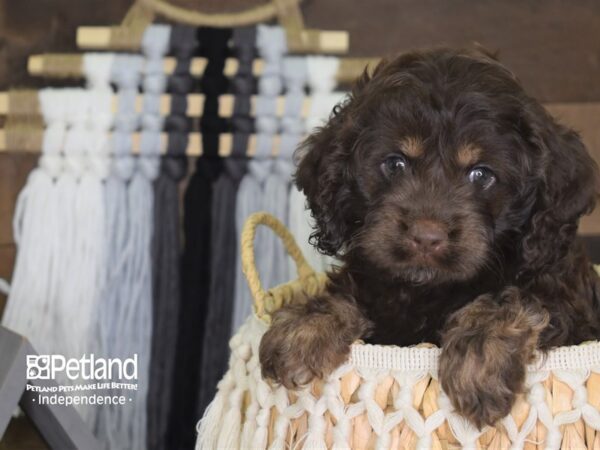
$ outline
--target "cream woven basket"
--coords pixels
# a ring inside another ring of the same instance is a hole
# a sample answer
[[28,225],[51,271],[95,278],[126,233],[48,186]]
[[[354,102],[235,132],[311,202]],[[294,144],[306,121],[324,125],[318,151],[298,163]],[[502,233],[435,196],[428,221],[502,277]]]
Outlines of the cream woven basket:
[[[242,263],[255,303],[255,312],[230,341],[231,354],[228,371],[218,386],[218,393],[198,425],[197,449],[384,449],[544,449],[600,449],[600,342],[555,349],[545,360],[528,368],[526,394],[520,398],[510,414],[497,427],[478,430],[454,413],[437,380],[437,364],[439,349],[431,346],[401,347],[354,344],[348,361],[327,378],[298,391],[288,391],[261,378],[258,351],[260,341],[270,322],[270,314],[287,302],[304,301],[324,288],[325,276],[314,272],[306,262],[290,234],[280,222],[268,214],[259,213],[249,217],[242,234]],[[255,264],[253,243],[258,225],[266,225],[279,235],[298,268],[298,280],[266,291],[262,289]]]

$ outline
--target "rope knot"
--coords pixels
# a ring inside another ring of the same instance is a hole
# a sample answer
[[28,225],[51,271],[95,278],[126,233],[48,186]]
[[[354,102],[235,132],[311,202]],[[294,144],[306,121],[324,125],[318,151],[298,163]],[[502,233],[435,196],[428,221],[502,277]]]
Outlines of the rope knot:
[[120,156],[112,159],[112,173],[114,174],[123,181],[128,181],[133,175],[135,168],[135,159],[131,156]]
[[87,170],[92,174],[103,180],[109,176],[110,172],[110,159],[104,156],[100,155],[90,155],[88,158]]
[[588,399],[587,391],[585,386],[579,386],[574,389],[574,393],[572,403],[575,408],[581,408],[587,404],[587,397]]
[[142,175],[148,179],[152,181],[158,176],[160,160],[159,158],[155,157],[140,156],[138,159],[138,167]]
[[546,396],[546,391],[543,385],[538,383],[532,386],[529,392],[528,397],[529,402],[533,405],[538,405],[541,403],[545,402]]
[[59,176],[63,172],[64,166],[64,160],[62,156],[58,154],[43,154],[40,158],[39,165],[50,177],[55,178]]
[[[143,82],[144,91],[148,93],[161,93],[165,91],[167,84],[167,79],[164,73],[151,73],[153,74],[148,74],[144,77]],[[161,66],[163,61],[160,61]]]
[[83,155],[79,154],[67,154],[64,158],[64,171],[73,175],[78,178],[85,172],[87,168],[88,158]]
[[279,121],[276,117],[270,116],[258,116],[255,122],[257,131],[265,133],[272,134],[278,133],[279,128]]

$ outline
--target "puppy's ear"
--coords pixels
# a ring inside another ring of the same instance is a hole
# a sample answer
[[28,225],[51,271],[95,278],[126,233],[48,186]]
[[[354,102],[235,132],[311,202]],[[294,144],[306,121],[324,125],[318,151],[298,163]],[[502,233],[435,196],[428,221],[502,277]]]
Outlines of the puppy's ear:
[[526,118],[530,131],[529,141],[538,151],[537,157],[541,162],[537,195],[530,222],[530,228],[522,241],[522,246],[525,272],[538,272],[548,268],[564,257],[575,238],[580,217],[591,212],[594,208],[600,189],[600,180],[596,163],[590,156],[577,133],[558,124],[554,120],[541,106],[537,105],[525,110]]
[[361,128],[355,123],[359,108],[356,99],[371,79],[366,69],[363,74],[355,84],[351,93],[345,101],[335,107],[327,123],[312,133],[302,144],[294,156],[298,166],[295,178],[296,185],[307,196],[308,206],[315,221],[315,230],[311,236],[311,241],[322,253],[333,256],[337,255],[343,250],[362,220],[361,212],[362,208],[361,196],[356,187],[355,174],[352,165],[352,156],[356,137]]
[[336,256],[343,248],[350,236],[352,227],[352,191],[353,177],[351,173],[350,149],[345,147],[343,143],[344,123],[346,113],[343,106],[336,108],[328,123],[311,134],[296,152],[295,157],[298,164],[295,180],[298,189],[304,192],[308,202],[308,207],[315,222],[315,229],[311,236],[311,242],[325,255]]

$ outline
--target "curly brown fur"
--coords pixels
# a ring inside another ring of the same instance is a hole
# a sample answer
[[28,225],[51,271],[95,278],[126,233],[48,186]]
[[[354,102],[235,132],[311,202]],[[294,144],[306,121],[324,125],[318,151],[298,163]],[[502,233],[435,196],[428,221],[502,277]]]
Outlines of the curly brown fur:
[[322,378],[346,360],[353,342],[368,333],[370,325],[363,316],[355,303],[351,299],[337,298],[326,293],[305,304],[289,305],[274,315],[273,323],[262,339],[260,347],[260,358],[263,376],[277,380],[289,388],[296,388],[309,382],[314,378]]
[[518,288],[510,287],[502,291],[496,299],[486,293],[450,316],[443,334],[444,350],[440,358],[440,372],[449,376],[441,376],[441,384],[445,392],[452,393],[456,408],[467,418],[480,428],[485,424],[492,424],[504,417],[511,408],[517,395],[523,391],[526,365],[533,362],[540,332],[549,324],[549,314],[534,301],[524,301]]
[[[478,425],[491,424],[509,412],[516,394],[524,389],[525,366],[536,348],[541,350],[600,337],[599,280],[576,237],[579,218],[593,209],[598,191],[598,170],[576,133],[556,123],[538,102],[527,95],[514,75],[489,55],[462,50],[440,49],[407,53],[378,65],[371,76],[365,72],[346,101],[337,107],[328,122],[309,137],[298,152],[297,186],[305,193],[316,224],[313,241],[322,252],[339,258],[340,266],[331,272],[325,294],[302,307],[287,306],[275,315],[274,323],[263,339],[260,356],[264,374],[291,386],[328,373],[347,356],[349,344],[358,337],[377,344],[413,345],[424,341],[443,345],[439,378],[456,410]],[[325,313],[316,313],[322,303]]]

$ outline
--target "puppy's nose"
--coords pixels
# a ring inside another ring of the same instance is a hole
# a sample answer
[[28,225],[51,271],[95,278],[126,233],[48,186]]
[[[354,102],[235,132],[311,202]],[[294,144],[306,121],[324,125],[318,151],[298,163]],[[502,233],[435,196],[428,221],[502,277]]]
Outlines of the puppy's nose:
[[412,224],[410,231],[410,244],[415,250],[419,250],[430,253],[436,253],[441,251],[446,247],[448,239],[448,235],[443,225],[438,222],[430,220],[417,220]]

